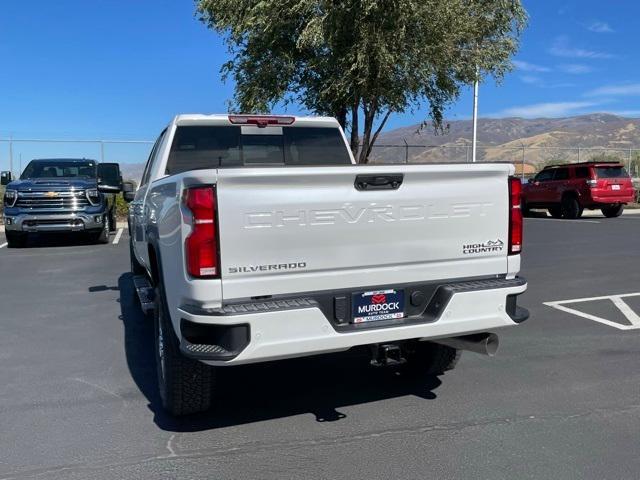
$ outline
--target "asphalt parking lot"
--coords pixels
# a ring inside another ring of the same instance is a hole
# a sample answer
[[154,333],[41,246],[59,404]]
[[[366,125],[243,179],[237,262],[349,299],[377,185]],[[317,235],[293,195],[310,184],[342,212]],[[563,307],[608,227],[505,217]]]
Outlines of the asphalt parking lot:
[[362,359],[346,354],[222,370],[219,383],[226,395],[214,413],[177,421],[160,411],[153,360],[152,326],[137,309],[128,268],[128,238],[125,231],[117,244],[94,245],[57,238],[23,249],[0,249],[0,479],[37,478],[87,479],[190,478],[319,478],[414,479],[637,478],[640,474],[640,312],[640,296],[618,296],[640,292],[640,215],[613,219],[593,217],[573,222],[539,218],[526,219],[522,275],[529,280],[529,291],[519,300],[533,315],[523,326],[502,331],[499,355],[491,359],[465,352],[457,369],[420,385],[386,371],[369,368]]

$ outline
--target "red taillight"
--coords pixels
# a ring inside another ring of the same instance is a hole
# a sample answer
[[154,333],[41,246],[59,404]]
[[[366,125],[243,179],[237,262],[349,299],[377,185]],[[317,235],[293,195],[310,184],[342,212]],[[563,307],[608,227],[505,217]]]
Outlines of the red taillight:
[[259,127],[265,127],[269,125],[290,125],[294,123],[295,119],[294,117],[280,116],[271,116],[249,115],[229,115],[228,118],[231,124],[248,125],[256,125]]
[[192,230],[185,242],[186,263],[188,272],[191,276],[199,278],[210,278],[219,277],[219,267],[216,214],[216,202],[215,187],[210,186],[185,189],[183,199],[184,204],[192,214]]
[[510,205],[509,228],[509,254],[511,255],[520,254],[522,250],[523,232],[523,220],[521,208],[521,199],[522,185],[520,179],[513,177],[509,177],[509,184]]

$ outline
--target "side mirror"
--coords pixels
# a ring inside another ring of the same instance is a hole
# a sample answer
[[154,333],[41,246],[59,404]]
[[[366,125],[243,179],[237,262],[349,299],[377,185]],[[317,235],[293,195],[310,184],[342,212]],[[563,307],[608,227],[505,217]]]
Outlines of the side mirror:
[[136,186],[134,182],[130,181],[125,181],[127,182],[123,182],[122,187],[123,196],[124,200],[128,203],[132,202],[135,198],[136,190]]
[[533,178],[529,178],[528,180],[528,184],[532,184],[534,183],[534,179]]
[[119,193],[122,189],[122,181],[119,164],[115,163],[102,163],[97,166],[98,186],[98,191],[105,193]]
[[9,171],[3,171],[1,172],[0,173],[0,185],[7,185],[12,182],[12,173]]

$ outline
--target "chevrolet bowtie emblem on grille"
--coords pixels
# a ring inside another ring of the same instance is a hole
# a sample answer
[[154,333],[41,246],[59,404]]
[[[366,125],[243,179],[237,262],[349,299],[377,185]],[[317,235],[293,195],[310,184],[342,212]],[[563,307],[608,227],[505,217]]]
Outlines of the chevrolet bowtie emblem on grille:
[[59,195],[58,192],[50,191],[50,192],[45,193],[46,197],[57,197]]

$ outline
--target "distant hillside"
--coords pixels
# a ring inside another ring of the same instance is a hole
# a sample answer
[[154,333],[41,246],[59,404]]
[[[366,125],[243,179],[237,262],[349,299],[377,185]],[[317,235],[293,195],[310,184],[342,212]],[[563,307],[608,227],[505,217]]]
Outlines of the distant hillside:
[[[640,149],[640,119],[621,117],[609,114],[591,114],[573,117],[529,119],[517,118],[491,119],[480,119],[478,123],[478,160],[513,161],[522,161],[522,147],[525,146],[525,159],[527,163],[537,164],[551,161],[578,161],[578,148],[625,149],[618,152],[611,150],[602,153],[628,159],[628,149]],[[418,125],[396,129],[381,134],[374,150],[373,161],[403,162],[407,153],[411,162],[466,161],[472,136],[472,121],[465,120],[449,122],[444,133],[436,135],[430,126],[420,130]],[[420,145],[420,147],[400,148],[389,148],[384,145],[405,145],[405,140],[408,145]],[[599,153],[581,150],[581,160]]]
[[123,180],[134,180],[139,184],[145,165],[141,163],[137,163],[133,164],[129,163],[121,163],[120,166],[122,174]]

